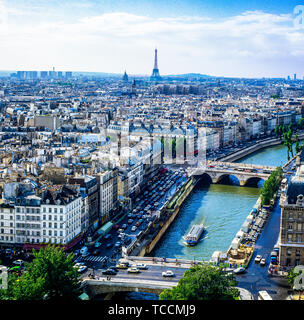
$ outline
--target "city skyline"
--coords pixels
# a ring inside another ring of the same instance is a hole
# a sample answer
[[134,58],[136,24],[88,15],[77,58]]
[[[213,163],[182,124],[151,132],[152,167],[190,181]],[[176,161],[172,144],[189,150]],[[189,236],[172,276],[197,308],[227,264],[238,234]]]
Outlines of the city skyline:
[[47,1],[27,1],[15,0],[11,1],[1,0],[1,24],[0,35],[2,39],[3,57],[0,70],[49,70],[53,65],[58,70],[69,70],[75,72],[100,72],[121,74],[125,69],[129,74],[150,75],[153,67],[154,47],[159,49],[159,69],[162,75],[174,74],[197,73],[220,77],[273,78],[285,78],[296,73],[298,78],[302,79],[304,74],[302,70],[304,36],[303,29],[295,28],[294,23],[295,16],[293,11],[297,1],[286,1],[275,6],[273,2],[252,1],[246,4],[242,1],[227,2],[219,1],[209,2],[194,1],[191,5],[188,1],[168,1],[164,3],[145,1],[141,4],[137,1],[116,1],[113,5],[108,1]]

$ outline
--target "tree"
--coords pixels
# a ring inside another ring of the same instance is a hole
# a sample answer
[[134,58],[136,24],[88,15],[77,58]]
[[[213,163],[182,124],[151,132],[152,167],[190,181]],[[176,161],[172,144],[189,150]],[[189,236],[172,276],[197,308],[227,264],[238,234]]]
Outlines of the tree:
[[299,129],[303,129],[304,127],[304,118],[300,118],[297,123],[297,128]]
[[218,267],[205,263],[204,264],[196,265],[187,270],[184,275],[179,281],[177,286],[170,289],[165,289],[160,295],[160,300],[235,300],[239,295],[239,291],[234,287],[237,283],[233,274],[228,274],[224,270],[223,266]]
[[34,258],[32,262],[27,265],[26,271],[19,277],[13,276],[10,283],[8,292],[10,299],[17,300],[40,300],[44,299],[49,300],[72,300],[77,298],[81,292],[80,291],[80,277],[77,269],[73,267],[73,253],[66,255],[63,249],[48,245],[46,248],[42,248],[38,251],[33,251]]
[[274,193],[278,190],[282,179],[283,179],[283,171],[281,167],[277,167],[271,174],[264,184],[260,191],[261,199],[261,204],[264,205],[269,205],[270,201],[273,197]]

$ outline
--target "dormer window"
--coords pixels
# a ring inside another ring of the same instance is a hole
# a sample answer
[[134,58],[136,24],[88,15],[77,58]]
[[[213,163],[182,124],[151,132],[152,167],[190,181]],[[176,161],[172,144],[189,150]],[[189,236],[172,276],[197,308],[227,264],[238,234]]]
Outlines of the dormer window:
[[301,194],[297,196],[297,198],[296,205],[299,206],[304,206],[304,196]]

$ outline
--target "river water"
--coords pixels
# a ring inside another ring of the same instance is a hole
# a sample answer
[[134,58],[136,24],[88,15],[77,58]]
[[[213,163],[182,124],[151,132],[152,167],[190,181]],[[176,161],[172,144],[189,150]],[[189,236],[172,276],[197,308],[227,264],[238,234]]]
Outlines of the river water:
[[[229,247],[232,240],[256,202],[259,194],[259,189],[252,187],[240,187],[236,185],[210,184],[205,179],[197,184],[192,192],[182,205],[176,218],[172,223],[170,227],[149,256],[202,260],[209,260],[212,254],[215,250],[226,251]],[[238,161],[239,162],[275,166],[281,166],[287,161],[286,147],[280,145],[261,150]],[[183,245],[182,237],[185,236],[193,224],[199,224],[202,223],[206,226],[206,231],[198,245],[191,247],[187,247]],[[135,293],[128,293],[125,298],[128,299],[154,299],[158,296]]]

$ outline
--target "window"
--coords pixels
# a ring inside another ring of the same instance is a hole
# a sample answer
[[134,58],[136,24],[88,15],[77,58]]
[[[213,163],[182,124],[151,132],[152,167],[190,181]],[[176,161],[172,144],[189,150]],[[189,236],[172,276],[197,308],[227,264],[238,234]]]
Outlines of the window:
[[297,225],[297,230],[300,231],[302,230],[302,225],[303,224],[299,223]]
[[52,216],[50,214],[49,216],[49,220],[52,220]]
[[288,234],[288,242],[292,242],[292,234]]
[[293,230],[293,224],[288,224],[288,230],[291,231]]
[[297,242],[300,243],[302,242],[302,235],[297,235]]

